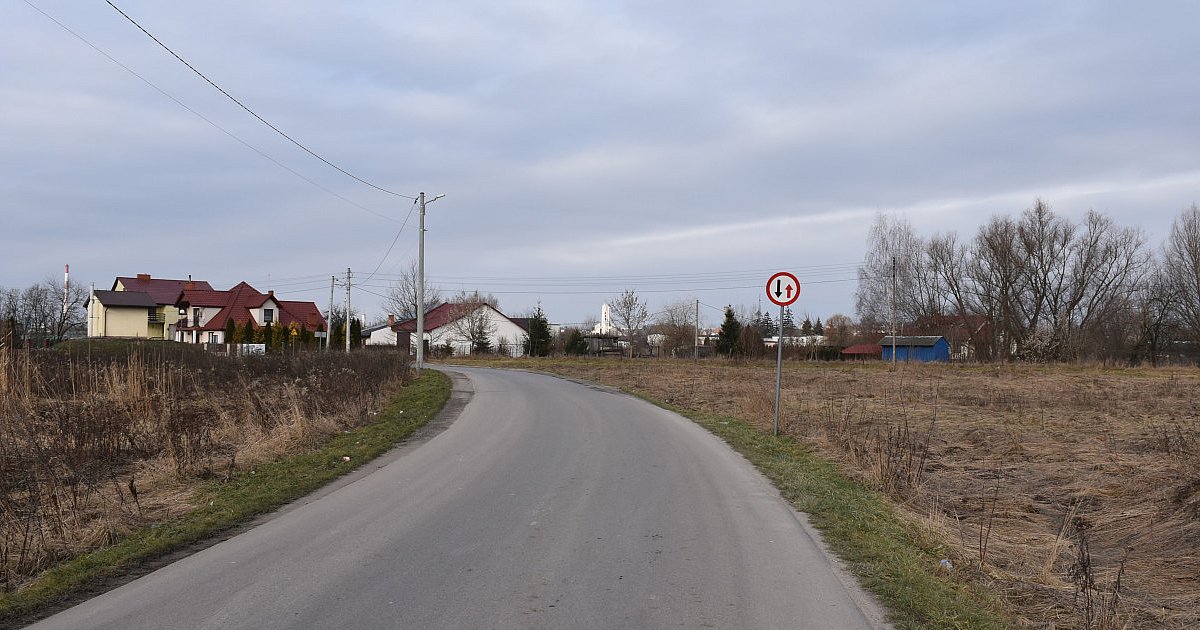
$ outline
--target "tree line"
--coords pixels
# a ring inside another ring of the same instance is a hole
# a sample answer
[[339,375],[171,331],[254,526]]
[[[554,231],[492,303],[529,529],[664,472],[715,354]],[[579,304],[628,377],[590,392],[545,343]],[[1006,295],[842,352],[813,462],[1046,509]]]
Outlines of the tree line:
[[1037,361],[1110,360],[1157,363],[1161,358],[1194,351],[1200,340],[1200,211],[1194,204],[1176,217],[1164,242],[1154,249],[1140,228],[1118,226],[1105,214],[1090,210],[1078,223],[1057,214],[1040,198],[1018,216],[995,215],[968,240],[953,232],[919,236],[905,219],[878,215],[868,234],[868,254],[859,270],[856,309],[864,328],[887,331],[893,318],[908,332],[932,332],[949,326],[961,332],[963,345],[979,360],[1033,360]]
[[59,281],[48,278],[23,289],[0,287],[0,345],[11,347],[23,345],[46,345],[62,340],[70,334],[83,335],[86,319],[86,303],[90,294],[88,289],[80,285],[69,285],[66,290]]

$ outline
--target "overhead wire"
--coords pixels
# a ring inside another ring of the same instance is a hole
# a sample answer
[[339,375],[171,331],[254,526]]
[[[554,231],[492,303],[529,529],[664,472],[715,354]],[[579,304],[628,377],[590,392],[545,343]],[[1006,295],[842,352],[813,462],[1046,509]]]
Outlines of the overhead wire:
[[232,139],[300,179],[328,194],[350,205],[368,213],[392,222],[398,222],[397,220],[351,200],[335,192],[286,165],[199,112],[120,61],[80,34],[33,3],[29,0],[22,1],[39,13],[110,61],[181,107]]
[[404,221],[387,250],[373,271],[364,281],[365,282],[372,279],[389,256],[411,218],[413,211],[417,205],[417,200],[414,200],[412,205]]
[[363,184],[381,192],[403,198],[416,200],[414,196],[402,194],[377,185],[345,169],[312,150],[283,131],[243,103],[199,70],[159,39],[110,0],[105,0],[107,4],[142,32],[203,80],[256,119],[287,140],[316,159],[349,177]]

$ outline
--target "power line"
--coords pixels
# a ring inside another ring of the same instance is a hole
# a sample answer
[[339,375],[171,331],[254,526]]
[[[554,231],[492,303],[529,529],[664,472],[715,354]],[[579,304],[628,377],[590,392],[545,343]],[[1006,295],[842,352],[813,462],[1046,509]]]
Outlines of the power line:
[[387,250],[371,274],[367,276],[364,282],[371,280],[379,270],[392,251],[400,236],[403,232],[408,222],[411,218],[413,210],[417,207],[417,202],[415,199],[404,221]]
[[352,206],[388,221],[398,222],[392,218],[353,201],[331,190],[291,168],[200,113],[117,59],[75,31],[28,0],[22,0],[30,7],[113,63],[192,114],[232,139],[300,179],[330,195]]
[[392,195],[408,199],[415,199],[414,197],[395,192],[377,185],[358,176],[348,171],[315,152],[286,133],[251,109],[204,74],[160,40],[110,0],[105,0],[107,4],[190,70],[248,113],[281,136],[313,157],[349,177],[376,190]]

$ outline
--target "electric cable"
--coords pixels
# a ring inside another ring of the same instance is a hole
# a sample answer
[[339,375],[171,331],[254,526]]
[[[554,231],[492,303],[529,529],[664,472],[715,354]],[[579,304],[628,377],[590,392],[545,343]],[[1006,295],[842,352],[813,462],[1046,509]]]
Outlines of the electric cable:
[[318,160],[353,179],[376,190],[395,196],[415,200],[415,197],[395,192],[377,185],[350,172],[327,159],[296,140],[247,106],[196,68],[121,9],[110,0],[105,0],[107,4],[190,70],[245,111],[294,145]]

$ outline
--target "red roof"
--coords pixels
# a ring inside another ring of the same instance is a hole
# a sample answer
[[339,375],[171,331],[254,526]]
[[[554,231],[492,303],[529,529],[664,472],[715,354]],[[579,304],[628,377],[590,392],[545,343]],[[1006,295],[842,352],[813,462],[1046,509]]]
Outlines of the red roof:
[[[443,326],[454,320],[454,316],[456,313],[455,305],[450,303],[443,303],[425,313],[424,320],[424,327],[425,331],[429,331],[434,330]],[[392,326],[392,329],[398,332],[416,332],[417,328],[417,320],[415,318],[405,321],[399,322]]]
[[117,277],[112,286],[115,291],[119,283],[127,291],[139,291],[149,294],[158,305],[171,305],[175,304],[181,292],[187,290],[205,290],[210,291],[214,289],[205,281],[199,281],[153,278],[147,274],[139,274],[134,277]]
[[864,343],[850,346],[841,351],[842,354],[855,355],[882,355],[882,346],[875,344]]
[[[481,307],[490,308],[502,317],[507,318],[494,307],[485,302],[474,304],[453,303],[445,302],[427,312],[424,317],[424,328],[426,332],[433,331],[461,318],[468,312],[473,312]],[[417,320],[415,318],[394,324],[391,328],[397,332],[416,332]]]
[[240,282],[228,291],[184,291],[179,296],[178,302],[180,306],[222,307],[222,309],[204,325],[196,328],[182,325],[181,330],[193,330],[216,331],[225,329],[231,318],[240,329],[249,320],[255,328],[261,327],[251,316],[250,310],[260,308],[269,301],[273,301],[279,306],[274,321],[275,325],[289,326],[293,323],[313,331],[327,323],[315,303],[309,302],[280,300],[274,297],[273,292],[261,293],[246,282]]
[[301,325],[315,331],[318,327],[326,325],[325,319],[314,302],[276,300],[281,310],[279,321],[285,325],[289,325],[293,322],[297,322]]

